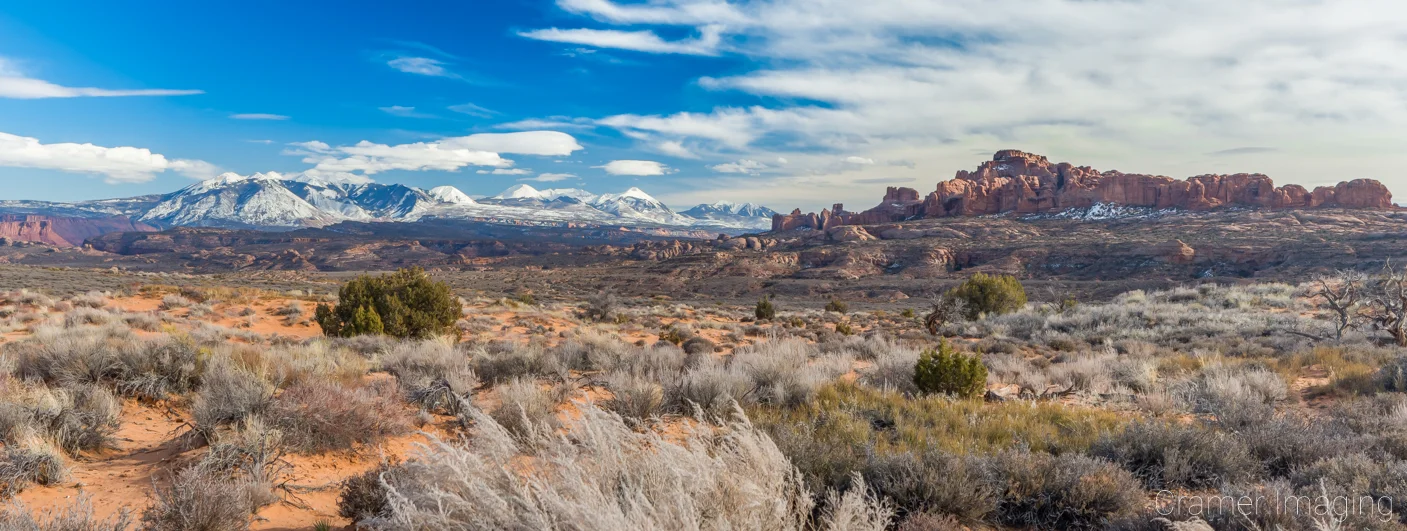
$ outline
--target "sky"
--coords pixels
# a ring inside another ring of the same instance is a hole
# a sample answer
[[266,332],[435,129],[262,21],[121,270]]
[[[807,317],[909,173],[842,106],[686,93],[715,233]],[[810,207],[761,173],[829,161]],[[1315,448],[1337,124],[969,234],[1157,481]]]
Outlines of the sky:
[[1185,177],[1205,173],[1261,172],[1282,183],[1318,185],[1367,176],[1407,195],[1407,5],[1399,0],[550,0],[351,2],[114,2],[53,0],[0,5],[0,199],[83,200],[169,192],[219,174],[276,173],[291,178],[455,186],[471,195],[491,195],[515,184],[609,192],[638,186],[677,208],[717,200],[752,201],[780,210],[815,210],[839,201],[856,211],[876,204],[887,186],[907,186],[926,192],[958,170],[971,169],[1000,149],[1020,149],[1099,169]]

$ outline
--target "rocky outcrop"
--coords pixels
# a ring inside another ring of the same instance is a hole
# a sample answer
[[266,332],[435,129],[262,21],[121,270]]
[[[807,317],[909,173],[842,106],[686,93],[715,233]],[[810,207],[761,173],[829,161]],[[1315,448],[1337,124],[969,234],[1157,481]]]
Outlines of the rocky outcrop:
[[816,214],[804,214],[797,210],[788,215],[773,216],[774,232],[804,227],[824,231],[840,225],[866,225],[920,218],[990,215],[1004,213],[1041,213],[1106,204],[1164,209],[1206,210],[1231,206],[1262,208],[1322,208],[1385,209],[1393,207],[1389,189],[1374,179],[1358,179],[1308,190],[1300,185],[1275,186],[1269,176],[1258,174],[1202,175],[1181,180],[1160,176],[1105,171],[1064,163],[1051,163],[1043,156],[1012,150],[1000,151],[974,171],[959,171],[953,179],[938,183],[935,191],[920,199],[916,189],[890,187],[879,206],[859,213],[846,213],[840,204]]
[[151,232],[159,229],[123,216],[96,218],[64,217],[36,215],[0,215],[0,237],[18,241],[36,242],[58,247],[74,247],[82,245],[86,239],[114,232]]

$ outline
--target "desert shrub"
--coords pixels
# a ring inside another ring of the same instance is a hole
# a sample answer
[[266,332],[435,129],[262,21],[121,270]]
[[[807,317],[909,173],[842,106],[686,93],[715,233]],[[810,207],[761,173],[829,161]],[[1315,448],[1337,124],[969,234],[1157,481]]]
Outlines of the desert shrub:
[[1151,489],[1180,488],[1209,488],[1218,486],[1223,482],[1234,482],[1252,478],[1259,474],[1260,465],[1243,443],[1228,434],[1200,427],[1160,422],[1136,422],[1128,426],[1124,431],[1106,436],[1091,449],[1090,454],[1104,458],[1119,464],[1140,479]]
[[714,342],[702,336],[695,335],[685,340],[680,346],[688,355],[710,355],[714,353],[717,347]]
[[447,284],[433,281],[422,269],[417,267],[375,277],[365,275],[348,282],[340,289],[337,305],[330,307],[321,303],[316,309],[316,319],[325,335],[346,337],[384,333],[392,337],[424,339],[442,335],[455,335],[454,325],[461,313],[462,306]]
[[824,310],[828,312],[833,312],[843,314],[848,312],[848,306],[845,302],[835,298],[833,298],[825,305]]
[[534,377],[546,375],[562,375],[566,369],[555,357],[547,355],[539,345],[525,345],[508,342],[496,342],[476,350],[471,357],[471,362],[474,372],[486,382],[499,383],[520,377]]
[[835,332],[844,336],[852,336],[855,332],[851,324],[847,322],[841,322],[835,323]]
[[888,501],[877,496],[866,484],[863,478],[856,472],[850,488],[842,492],[833,490],[826,493],[820,512],[813,527],[817,529],[832,530],[885,531],[889,528],[894,516],[894,512]]
[[249,371],[278,388],[283,388],[310,382],[335,382],[349,384],[360,382],[362,378],[373,366],[370,360],[347,349],[334,347],[330,342],[319,340],[301,344],[276,344],[271,348],[228,346],[218,350],[227,352],[238,367]]
[[83,325],[101,325],[109,323],[113,320],[113,315],[103,310],[87,307],[81,307],[68,312],[64,316],[64,326],[70,328]]
[[[765,403],[796,405],[809,401],[818,387],[848,371],[850,362],[843,360],[828,367],[820,360],[812,360],[817,353],[814,347],[801,340],[789,338],[763,342],[736,350],[728,363],[729,368],[739,371],[751,380],[753,391],[750,396],[757,401]],[[744,398],[739,394],[735,399]]]
[[664,405],[669,411],[685,414],[693,414],[697,408],[708,414],[717,415],[724,414],[732,408],[735,401],[742,399],[752,387],[750,377],[710,358],[701,361],[698,365],[671,376],[663,382]]
[[73,296],[69,301],[76,307],[96,308],[96,309],[105,307],[108,303],[107,297],[104,293],[96,291],[89,291],[87,293]]
[[1221,367],[1215,367],[1205,371],[1197,386],[1195,402],[1199,411],[1213,415],[1218,423],[1231,427],[1244,427],[1272,417],[1274,412],[1274,404],[1285,399],[1288,393],[1286,384],[1278,375],[1265,369],[1255,368],[1236,369]]
[[611,373],[605,380],[605,384],[612,394],[611,398],[603,402],[603,407],[627,419],[646,420],[659,416],[662,411],[664,397],[662,385],[648,378],[622,373]]
[[195,303],[191,300],[179,295],[171,294],[163,297],[159,307],[162,310],[169,310],[189,307]]
[[[894,391],[883,391],[847,382],[837,382],[821,387],[811,401],[799,407],[755,406],[748,409],[755,422],[772,432],[774,427],[786,425],[812,425],[807,434],[817,444],[831,446],[852,446],[860,452],[894,453],[905,452],[921,453],[930,449],[953,453],[989,453],[1023,446],[1034,451],[1060,453],[1085,451],[1105,434],[1121,430],[1127,421],[1119,413],[1047,402],[1008,402],[990,403],[968,400],[956,400],[943,396],[907,397]],[[805,470],[804,459],[797,459],[798,466]]]
[[117,359],[121,366],[120,375],[115,384],[116,391],[123,395],[149,400],[165,399],[172,394],[185,393],[194,389],[200,377],[201,366],[199,348],[189,340],[162,336],[148,340],[138,347],[117,350]]
[[205,373],[201,385],[192,403],[191,409],[195,430],[208,441],[216,441],[219,427],[244,420],[252,415],[259,414],[266,410],[273,398],[274,389],[272,385],[247,370],[235,366],[228,360],[216,358]]
[[1111,517],[1132,511],[1142,506],[1143,496],[1137,480],[1126,471],[1106,461],[1078,454],[1055,455],[1015,450],[999,453],[988,461],[986,484],[993,489],[998,500],[994,520],[1002,525],[1043,529],[1097,529]]
[[961,524],[956,517],[949,515],[940,515],[929,513],[909,513],[895,530],[897,531],[964,531],[969,529]]
[[983,314],[998,315],[1014,312],[1024,307],[1027,301],[1027,296],[1024,288],[1014,276],[1006,275],[989,275],[979,272],[970,277],[961,284],[944,293],[944,299],[962,301],[962,308],[967,318],[975,320]]
[[[651,431],[637,432],[612,414],[588,405],[566,427],[566,434],[542,434],[521,443],[485,414],[470,411],[477,434],[461,444],[433,443],[422,455],[404,465],[410,474],[389,479],[390,508],[385,515],[363,520],[362,525],[370,529],[675,529],[719,528],[800,529],[807,525],[814,505],[810,493],[801,485],[788,461],[766,437],[741,419],[720,430],[715,426],[686,427],[676,444]],[[853,522],[851,529],[881,529],[888,521],[857,522],[846,515],[884,512],[870,509],[878,503],[862,496],[833,509],[831,519]],[[529,469],[515,466],[527,445],[542,457]],[[504,474],[504,469],[524,470],[520,473]]]
[[958,354],[945,339],[941,339],[937,349],[926,349],[920,354],[915,366],[913,380],[915,387],[922,392],[932,394],[937,393],[966,398],[980,396],[985,389],[987,370],[978,357]]
[[13,496],[32,484],[45,485],[54,485],[68,476],[69,470],[59,449],[48,443],[41,440],[36,437],[26,441],[8,444],[0,452],[0,497]]
[[907,452],[873,457],[867,465],[863,475],[878,494],[889,499],[902,511],[912,514],[948,515],[968,524],[979,523],[996,510],[997,499],[992,488],[983,483],[983,459],[970,456],[963,456],[934,451],[925,451],[916,454]]
[[105,519],[95,517],[90,495],[81,493],[71,504],[47,509],[39,513],[32,512],[22,503],[16,502],[0,510],[0,531],[125,531],[132,526],[130,513],[124,509]]
[[599,292],[588,297],[584,313],[587,319],[599,322],[609,322],[616,319],[616,313],[618,309],[618,300],[615,294],[608,290]]
[[155,332],[160,330],[162,326],[162,322],[160,318],[154,315],[147,313],[126,313],[121,316],[121,321],[127,326],[133,329],[150,332]]
[[636,375],[657,382],[663,382],[687,368],[695,367],[703,362],[701,357],[686,354],[683,350],[672,345],[656,345],[649,347],[639,348],[624,352],[622,357],[612,365],[612,372]]
[[911,348],[896,348],[877,355],[872,367],[861,371],[859,381],[860,383],[883,390],[893,390],[911,396],[917,395],[921,392],[915,383],[915,368],[918,362],[920,352]]
[[557,403],[551,390],[545,389],[531,379],[514,378],[495,388],[499,398],[499,404],[492,410],[491,415],[494,421],[514,435],[523,438],[529,438],[535,430],[555,424],[555,410]]
[[594,331],[587,331],[569,338],[552,351],[553,356],[565,367],[572,370],[589,371],[610,370],[630,356],[629,346],[621,341],[617,336],[605,334]]
[[338,502],[338,514],[356,523],[368,518],[387,516],[390,507],[383,477],[393,482],[396,474],[402,473],[402,467],[396,462],[383,462],[377,466],[360,474],[352,476],[342,482]]
[[352,389],[329,383],[310,383],[293,386],[284,391],[272,402],[264,416],[266,421],[281,432],[284,444],[292,451],[302,453],[318,453],[326,451],[348,449],[357,443],[370,443],[389,435],[397,435],[409,430],[409,418],[401,408],[394,391],[389,385],[373,385]]
[[681,345],[691,334],[682,329],[672,325],[661,330],[659,334],[659,340],[670,343],[674,345]]
[[50,388],[41,385],[10,389],[0,407],[0,441],[12,445],[33,437],[40,437],[51,442],[70,455],[111,447],[113,443],[113,436],[119,425],[120,405],[107,389],[90,384],[75,384],[68,387]]
[[201,466],[192,466],[177,473],[169,485],[157,485],[153,493],[154,503],[143,512],[141,520],[143,529],[147,531],[242,531],[249,528],[257,504],[254,491],[257,487],[245,480],[231,479]]
[[776,318],[776,309],[770,296],[765,295],[757,302],[754,313],[755,318],[759,320],[770,320]]
[[438,340],[407,341],[396,344],[383,359],[383,368],[396,377],[409,401],[429,411],[457,415],[461,409],[471,398],[473,389],[479,386],[478,378],[465,354],[454,349],[447,342]]

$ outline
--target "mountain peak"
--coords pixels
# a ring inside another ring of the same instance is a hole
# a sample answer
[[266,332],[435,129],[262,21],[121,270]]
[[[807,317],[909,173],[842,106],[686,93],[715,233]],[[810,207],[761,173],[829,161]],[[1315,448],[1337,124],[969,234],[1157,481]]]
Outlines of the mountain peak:
[[491,198],[495,199],[542,199],[542,193],[528,184],[519,183],[512,186]]
[[460,204],[475,204],[474,200],[455,187],[446,185],[433,188],[426,192],[432,198],[443,203]]

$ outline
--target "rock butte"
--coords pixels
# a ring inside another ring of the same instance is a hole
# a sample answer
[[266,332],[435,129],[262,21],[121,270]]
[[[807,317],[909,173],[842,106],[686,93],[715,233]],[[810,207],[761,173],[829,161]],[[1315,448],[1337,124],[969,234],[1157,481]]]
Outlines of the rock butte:
[[1310,190],[1296,184],[1276,187],[1270,177],[1260,174],[1202,175],[1180,180],[1169,177],[1096,170],[1067,163],[1050,163],[1046,157],[1015,150],[1002,150],[972,172],[959,171],[953,179],[937,183],[936,190],[923,197],[913,188],[890,187],[879,206],[859,213],[846,212],[841,203],[817,213],[803,213],[799,210],[773,216],[773,232],[805,227],[824,231],[842,225],[867,225],[911,219],[1017,213],[1036,213],[1088,207],[1103,203],[1142,207],[1206,210],[1229,206],[1265,208],[1322,208],[1386,209],[1393,207],[1390,190],[1374,179],[1357,179]]
[[36,242],[59,247],[71,247],[83,244],[86,239],[114,232],[144,232],[157,231],[155,227],[120,216],[100,218],[86,218],[32,215],[0,215],[0,237],[16,241]]

